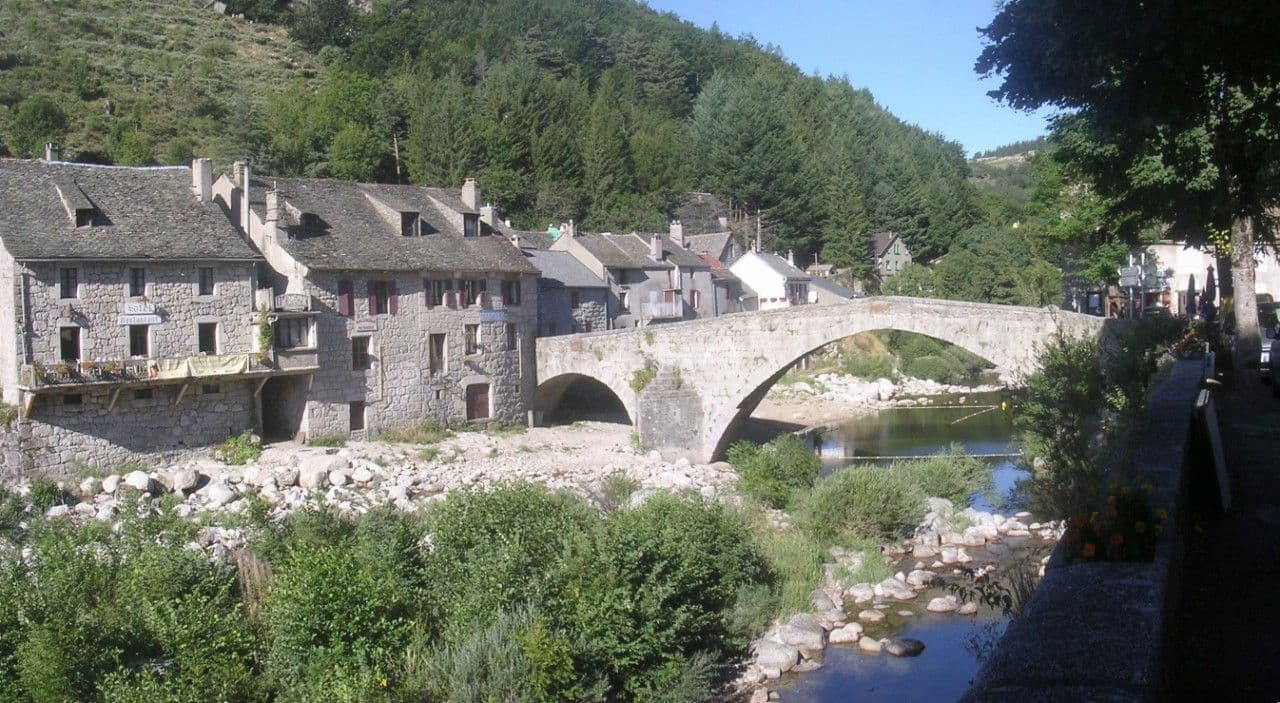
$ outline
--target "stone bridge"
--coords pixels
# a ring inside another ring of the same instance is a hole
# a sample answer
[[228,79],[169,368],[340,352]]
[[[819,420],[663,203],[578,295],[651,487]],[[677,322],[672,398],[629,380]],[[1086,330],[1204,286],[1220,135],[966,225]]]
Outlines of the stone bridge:
[[642,328],[543,338],[537,339],[537,410],[547,412],[554,409],[569,386],[583,378],[594,379],[610,389],[621,402],[646,446],[658,449],[667,458],[683,456],[695,462],[719,458],[767,391],[801,357],[831,342],[866,331],[895,330],[918,333],[962,347],[994,363],[1006,376],[1018,381],[1037,368],[1037,347],[1055,335],[1100,337],[1105,319],[1051,308],[1032,308],[916,298],[870,297],[832,305],[812,305],[762,312],[750,312]]

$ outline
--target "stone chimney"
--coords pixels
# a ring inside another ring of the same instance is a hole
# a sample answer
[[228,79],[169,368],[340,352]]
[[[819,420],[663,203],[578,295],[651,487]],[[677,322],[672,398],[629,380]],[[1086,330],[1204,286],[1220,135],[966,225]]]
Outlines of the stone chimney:
[[729,224],[727,216],[720,216],[716,219],[718,219],[719,224],[722,229],[728,229]]
[[498,221],[496,208],[491,204],[487,204],[479,209],[480,215],[480,220],[492,227],[496,227]]
[[787,260],[790,265],[794,267],[795,266],[794,251],[789,249],[787,256]]
[[281,209],[280,194],[278,190],[272,189],[265,194],[265,221],[269,232],[279,225],[281,217]]
[[474,210],[479,209],[480,195],[480,190],[474,178],[466,178],[461,190],[460,198],[463,204],[467,207]]
[[655,260],[659,261],[663,260],[663,251],[662,242],[660,236],[656,234],[652,234],[650,237],[649,248],[650,246],[650,256]]
[[210,202],[212,198],[213,169],[211,158],[195,158],[192,163],[192,190],[200,202]]
[[247,169],[246,163],[242,161],[237,161],[233,163],[232,170],[232,180],[235,185],[242,188],[246,185],[245,177]]
[[60,155],[56,146],[51,142],[45,144],[45,152],[44,160],[47,162],[55,162],[60,160]]
[[686,248],[681,220],[677,219],[671,221],[669,225],[669,233],[670,237],[676,245],[681,248]]

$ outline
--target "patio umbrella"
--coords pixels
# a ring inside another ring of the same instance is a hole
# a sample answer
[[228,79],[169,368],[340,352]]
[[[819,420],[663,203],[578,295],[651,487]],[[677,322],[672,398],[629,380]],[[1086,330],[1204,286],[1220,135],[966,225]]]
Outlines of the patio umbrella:
[[1187,318],[1192,319],[1196,317],[1197,313],[1196,286],[1196,282],[1194,274],[1190,274],[1186,296],[1185,306],[1183,312]]
[[1217,294],[1217,286],[1213,266],[1207,267],[1207,276],[1204,293],[1201,300],[1201,316],[1209,322],[1213,322],[1216,315],[1216,310],[1214,304]]

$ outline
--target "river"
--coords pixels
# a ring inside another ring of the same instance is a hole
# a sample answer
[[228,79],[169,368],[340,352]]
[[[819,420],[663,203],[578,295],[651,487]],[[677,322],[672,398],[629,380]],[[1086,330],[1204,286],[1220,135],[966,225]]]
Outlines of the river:
[[[926,650],[917,658],[897,658],[887,654],[867,655],[850,646],[835,645],[828,647],[824,667],[815,672],[787,676],[771,685],[786,703],[825,703],[837,701],[948,701],[957,699],[969,686],[981,664],[981,658],[1003,631],[1008,619],[1000,613],[983,607],[975,617],[928,613],[922,606],[932,597],[947,593],[941,587],[922,593],[916,601],[895,605],[886,611],[887,619],[877,626],[867,626],[867,634],[876,637],[911,637],[925,642]],[[944,451],[955,443],[971,454],[1015,454],[1018,450],[1012,428],[1012,408],[1017,396],[1001,393],[934,397],[930,406],[892,409],[848,421],[823,433],[820,440],[825,472],[832,472],[854,463],[889,461],[881,457],[920,456]],[[1016,464],[1017,457],[993,457],[993,485],[973,497],[974,507],[1010,514],[1021,509],[1015,485],[1027,473]],[[993,548],[969,550],[975,560],[971,566],[1040,557],[1049,547],[1034,539],[1009,539]],[[910,570],[915,560],[908,558],[890,569]]]

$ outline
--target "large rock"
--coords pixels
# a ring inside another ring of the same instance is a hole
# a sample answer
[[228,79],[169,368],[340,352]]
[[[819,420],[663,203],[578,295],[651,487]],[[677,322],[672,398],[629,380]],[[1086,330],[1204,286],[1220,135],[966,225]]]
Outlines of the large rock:
[[846,592],[846,597],[851,598],[857,603],[865,603],[873,600],[876,594],[873,586],[868,583],[858,583],[850,587]]
[[863,632],[863,626],[858,623],[849,623],[839,628],[832,630],[828,637],[831,644],[848,644],[857,642],[860,638]]
[[867,609],[858,613],[858,619],[867,622],[879,622],[885,619],[885,615],[880,610],[872,609]]
[[831,597],[827,593],[820,589],[816,589],[811,593],[810,600],[810,604],[816,611],[825,612],[836,609],[836,605]]
[[373,480],[374,474],[370,469],[364,466],[359,466],[352,471],[351,477],[356,483],[365,484]]
[[956,596],[952,595],[948,595],[931,599],[927,605],[926,610],[937,613],[945,613],[954,612],[958,609],[960,605]]
[[139,470],[135,470],[127,474],[123,477],[123,483],[128,487],[141,492],[150,492],[152,485],[152,480],[147,473]]
[[975,615],[978,611],[978,604],[975,602],[966,602],[959,607],[956,612],[961,615]]
[[784,673],[793,669],[800,659],[800,652],[795,648],[787,644],[770,640],[758,640],[755,646],[755,662],[764,671],[774,670]]
[[925,648],[924,643],[920,640],[909,638],[893,639],[884,646],[884,650],[892,655],[900,657],[911,657],[918,656]]
[[888,578],[878,584],[877,588],[882,592],[885,597],[891,598],[897,600],[911,600],[915,599],[917,595],[915,590],[904,581],[896,578]]
[[937,579],[937,575],[930,571],[921,569],[916,569],[907,574],[906,581],[911,587],[922,588],[929,586]]
[[858,642],[859,649],[868,653],[880,653],[882,649],[880,641],[867,636],[861,636]]
[[79,487],[81,496],[87,500],[92,500],[93,497],[102,491],[102,481],[95,477],[88,477],[80,482]]
[[274,477],[276,487],[281,490],[285,490],[294,486],[298,485],[299,479],[299,473],[298,469],[288,468],[276,473]]
[[897,388],[891,380],[883,378],[875,380],[876,392],[877,398],[881,401],[886,401],[892,399],[897,392]]
[[825,630],[819,622],[809,614],[801,613],[793,616],[788,623],[780,627],[778,631],[778,638],[784,643],[793,647],[805,654],[820,652],[825,648]]
[[194,490],[197,486],[201,477],[200,473],[194,469],[179,469],[168,474],[170,489],[175,493],[184,495]]
[[106,493],[115,493],[119,488],[121,481],[121,477],[112,473],[102,480],[102,490]]
[[73,509],[70,506],[63,504],[50,506],[44,513],[47,518],[59,518],[69,516]]
[[346,472],[342,470],[329,471],[328,480],[329,485],[336,487],[340,487],[346,485],[349,479]]
[[221,507],[235,500],[238,495],[223,480],[215,480],[210,482],[199,491],[204,495],[207,502],[210,507],[217,508]]

